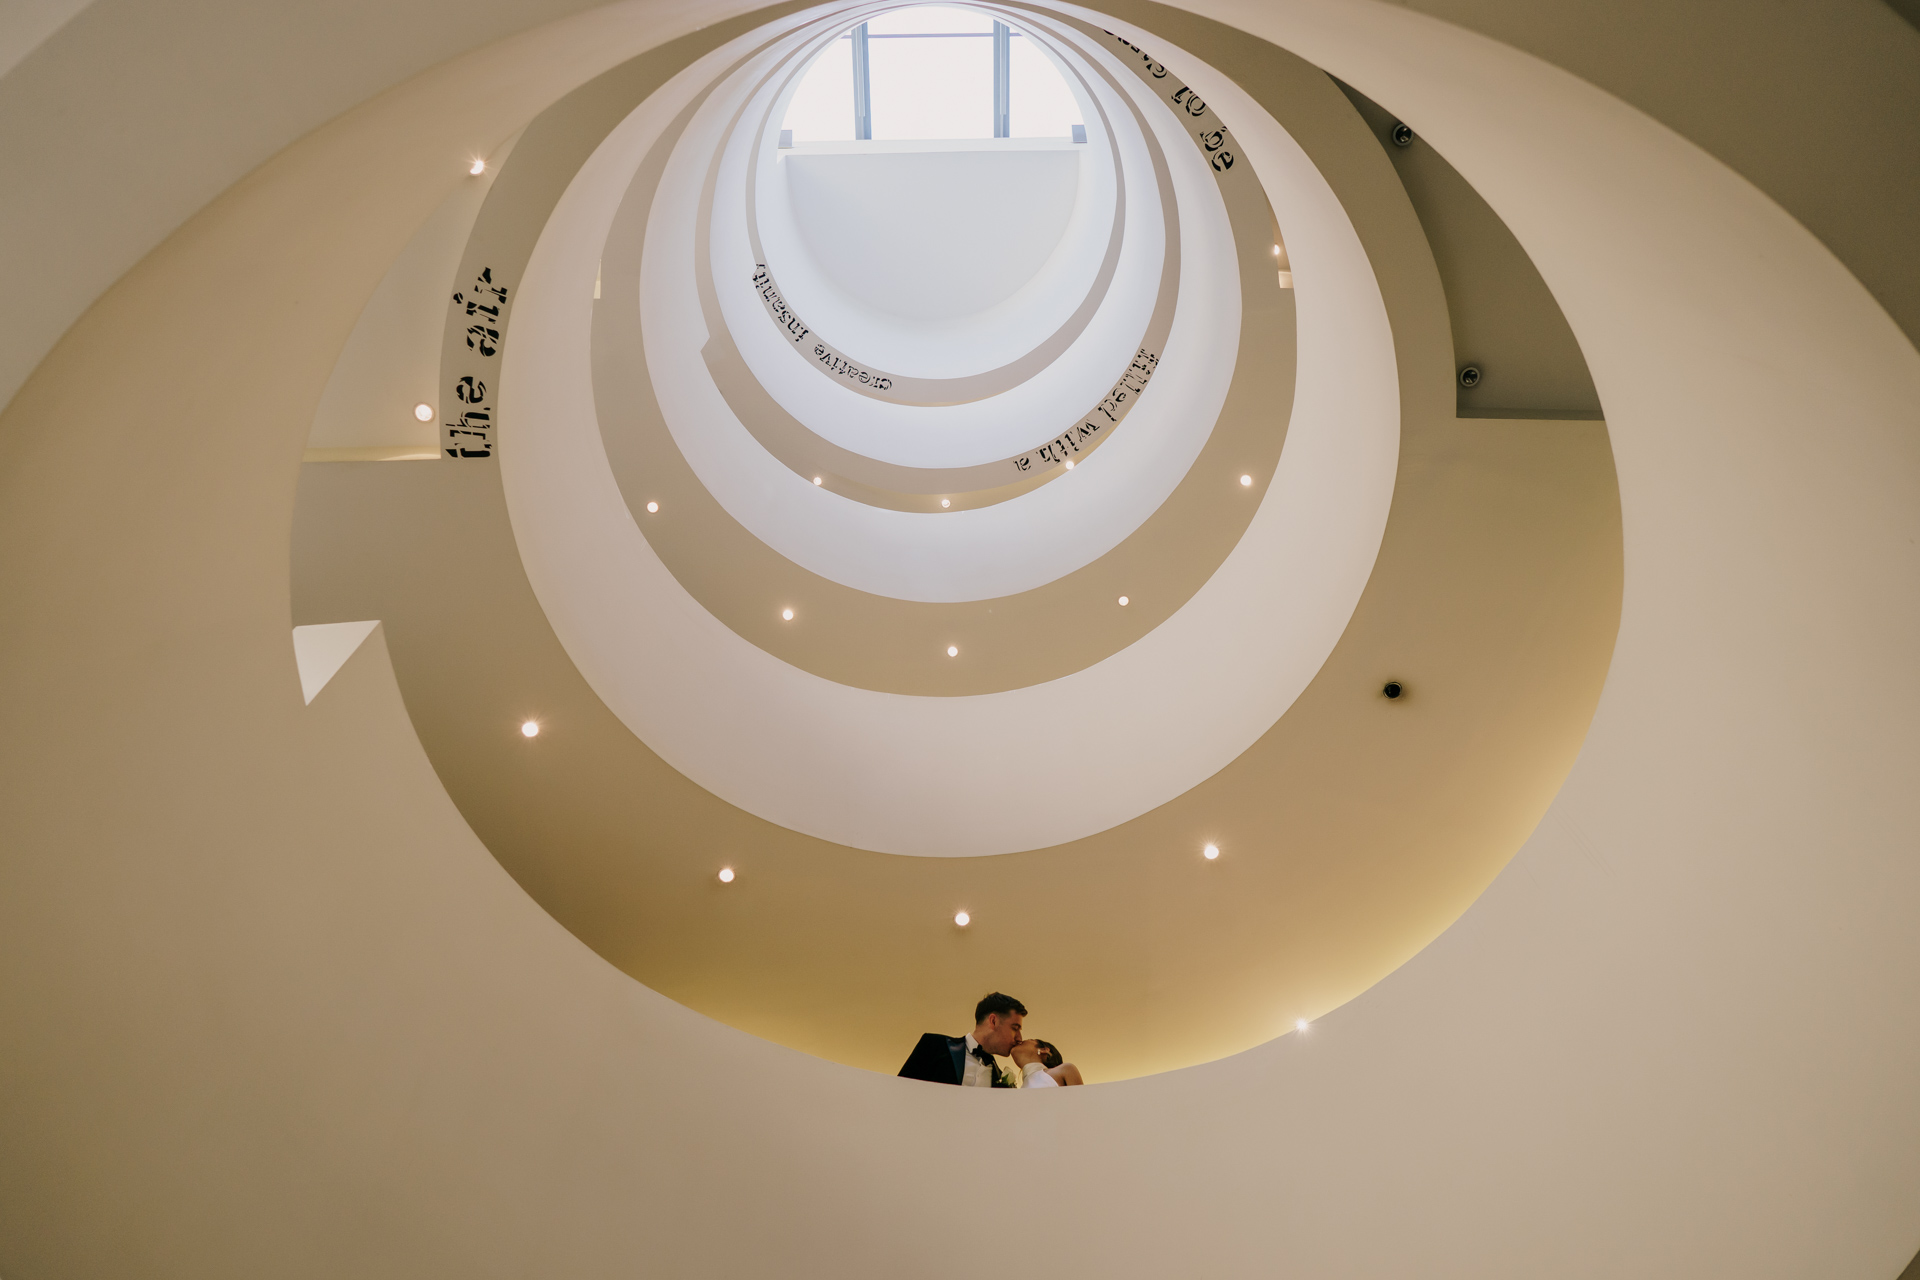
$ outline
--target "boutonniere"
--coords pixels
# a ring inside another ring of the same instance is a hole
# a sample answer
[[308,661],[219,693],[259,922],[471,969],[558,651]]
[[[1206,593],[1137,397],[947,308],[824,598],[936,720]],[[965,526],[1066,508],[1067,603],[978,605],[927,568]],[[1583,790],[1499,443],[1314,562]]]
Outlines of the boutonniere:
[[992,1076],[991,1081],[991,1088],[1012,1088],[1017,1087],[1014,1083],[1002,1070],[996,1060],[990,1063]]

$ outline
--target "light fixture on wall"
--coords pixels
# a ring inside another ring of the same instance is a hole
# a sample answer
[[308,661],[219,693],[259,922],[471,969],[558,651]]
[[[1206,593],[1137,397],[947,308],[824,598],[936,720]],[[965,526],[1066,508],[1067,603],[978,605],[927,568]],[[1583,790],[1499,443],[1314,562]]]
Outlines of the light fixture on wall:
[[954,920],[955,925],[964,928],[970,924],[970,914],[963,910],[956,913]]
[[537,736],[540,731],[539,725],[536,721],[528,720],[523,723],[521,727],[521,732],[525,738],[532,738]]
[[819,476],[815,476],[812,481],[815,486],[823,486],[823,477]]
[[1211,844],[1207,844],[1203,850],[1203,855],[1206,860],[1217,860],[1220,855],[1220,851],[1217,845]]
[[659,504],[653,500],[647,503],[647,510],[649,514],[657,513],[659,509]]
[[477,176],[485,172],[486,166],[484,159],[478,158],[474,158],[471,163],[469,169],[470,175]]
[[1310,1023],[1305,1019],[1297,1019],[1295,1026],[1296,1032],[1304,1032],[1308,1030]]
[[423,402],[414,406],[414,415],[417,420],[424,423],[431,420],[434,415],[433,407]]
[[1244,487],[1250,487],[1253,483],[1253,477],[1249,474],[1243,474],[1240,478],[1240,484]]
[[1075,466],[1075,461],[1072,459],[1067,459],[1064,464],[1065,470],[1072,470]]
[[1123,607],[1128,606],[1130,597],[1123,595],[1118,598],[1118,604]]
[[950,508],[950,499],[943,498],[941,501],[941,507],[944,509]]
[[947,650],[947,656],[953,658],[957,657],[959,651],[957,646],[950,645]]
[[723,867],[718,874],[718,879],[723,883],[730,883],[735,879],[735,874],[732,868],[728,867]]
[[781,617],[786,621],[792,621],[795,615],[793,608],[784,608]]

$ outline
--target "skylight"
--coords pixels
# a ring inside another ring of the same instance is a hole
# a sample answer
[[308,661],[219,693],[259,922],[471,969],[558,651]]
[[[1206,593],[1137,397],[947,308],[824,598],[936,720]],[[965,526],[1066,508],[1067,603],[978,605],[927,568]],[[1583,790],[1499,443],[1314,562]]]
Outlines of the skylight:
[[1083,121],[1073,94],[1055,64],[1028,36],[981,11],[958,7],[923,5],[889,11],[831,41],[802,76],[782,125],[799,142],[994,138],[1068,138]]

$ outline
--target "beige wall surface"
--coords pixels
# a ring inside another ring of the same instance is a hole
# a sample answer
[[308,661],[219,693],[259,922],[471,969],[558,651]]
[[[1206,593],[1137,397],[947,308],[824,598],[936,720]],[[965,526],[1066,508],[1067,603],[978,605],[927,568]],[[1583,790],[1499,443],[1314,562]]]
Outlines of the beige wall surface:
[[[535,907],[462,824],[413,741],[379,644],[371,642],[304,708],[288,641],[287,558],[297,460],[329,367],[386,265],[445,192],[444,166],[476,126],[504,138],[615,37],[584,22],[438,70],[308,135],[196,214],[71,328],[0,419],[0,1025],[0,1274],[40,1276],[970,1274],[983,1215],[1021,1264],[1068,1275],[1891,1277],[1920,1239],[1920,939],[1916,933],[1920,694],[1900,679],[1920,623],[1920,355],[1826,244],[1713,157],[1584,81],[1480,38],[1384,5],[1218,3],[1209,11],[1297,51],[1418,124],[1531,253],[1588,355],[1618,460],[1627,576],[1615,662],[1578,766],[1526,848],[1464,917],[1411,962],[1309,1031],[1204,1067],[1053,1095],[944,1090],[828,1064],[719,1026],[618,975]],[[1793,6],[1872,45],[1879,31],[1853,11]],[[1836,145],[1826,180],[1872,174],[1873,164]],[[503,91],[478,103],[452,90],[485,71]],[[1875,121],[1842,111],[1826,128],[1859,140]]]
[[1910,230],[1920,218],[1920,33],[1880,0],[1753,4],[1742,0],[1632,0],[1600,4],[1516,4],[1506,0],[1394,0],[1540,57],[1632,104],[1711,153],[1766,192],[1819,238],[1856,274],[1912,340],[1920,341],[1920,248]]
[[[294,140],[355,105],[452,58],[577,13],[604,38],[583,43],[563,82],[544,84],[501,62],[468,63],[465,79],[443,81],[438,92],[469,107],[467,126],[452,137],[454,149],[484,156],[517,126],[521,102],[537,109],[574,82],[646,46],[748,7],[705,0],[596,5],[590,0],[329,0],[277,4],[240,0],[95,0],[82,6],[0,79],[0,226],[0,271],[13,301],[0,314],[0,407],[4,405],[68,326],[114,281],[211,199]],[[445,173],[444,190],[452,191],[464,172]]]

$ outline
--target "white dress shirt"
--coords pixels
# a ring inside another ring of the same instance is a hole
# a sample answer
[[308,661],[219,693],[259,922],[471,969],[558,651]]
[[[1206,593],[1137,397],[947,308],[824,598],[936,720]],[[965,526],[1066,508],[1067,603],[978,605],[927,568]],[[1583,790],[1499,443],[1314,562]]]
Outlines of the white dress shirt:
[[[992,1072],[988,1065],[975,1056],[974,1052],[980,1045],[970,1033],[964,1037],[965,1054],[962,1085],[972,1087],[992,1087]],[[1023,1087],[1059,1087],[1059,1082],[1050,1075],[1039,1062],[1026,1064],[1022,1071],[1024,1078]]]

